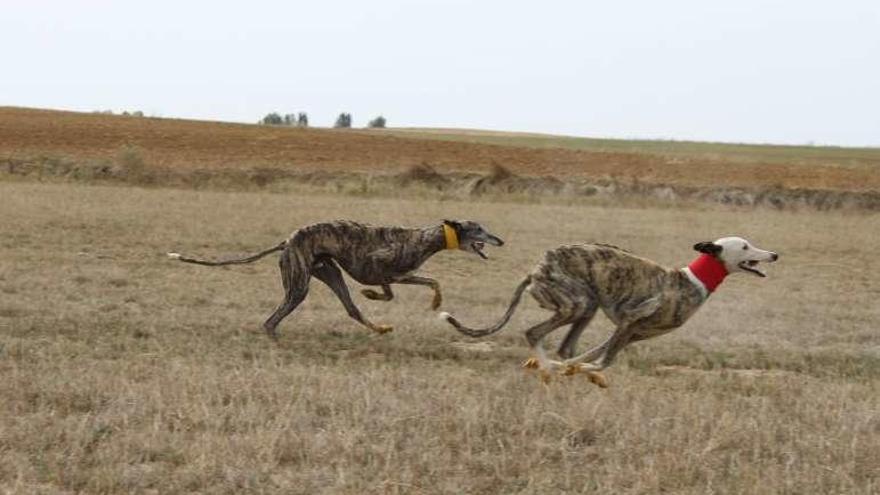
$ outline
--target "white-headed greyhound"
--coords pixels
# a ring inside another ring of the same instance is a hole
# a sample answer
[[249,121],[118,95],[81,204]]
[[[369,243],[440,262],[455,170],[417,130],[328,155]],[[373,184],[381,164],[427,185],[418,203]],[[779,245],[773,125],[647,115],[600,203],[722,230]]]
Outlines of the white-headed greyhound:
[[[543,379],[549,379],[551,370],[562,369],[567,375],[585,371],[594,383],[605,388],[607,381],[600,372],[611,364],[618,352],[630,343],[662,335],[682,325],[702,304],[728,274],[740,272],[765,277],[759,263],[776,261],[779,254],[757,248],[741,237],[725,237],[712,242],[701,242],[693,246],[701,255],[685,268],[671,269],[613,246],[602,244],[591,244],[563,246],[545,253],[545,257],[519,285],[505,314],[496,325],[481,329],[467,328],[446,312],[442,316],[459,331],[469,336],[478,337],[495,333],[507,323],[519,302],[523,291],[527,289],[543,308],[555,312],[551,318],[530,328],[525,332],[534,357],[525,362],[524,367],[540,369]],[[578,339],[600,307],[616,326],[616,330],[605,342],[578,356],[573,356]],[[550,361],[545,354],[541,341],[551,332],[564,325],[571,326],[557,353],[564,361]]]

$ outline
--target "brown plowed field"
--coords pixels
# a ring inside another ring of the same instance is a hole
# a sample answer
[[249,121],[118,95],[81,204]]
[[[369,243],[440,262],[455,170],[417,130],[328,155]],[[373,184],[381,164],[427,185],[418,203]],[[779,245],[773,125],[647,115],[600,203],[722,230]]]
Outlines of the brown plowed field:
[[57,156],[75,160],[113,159],[124,145],[138,146],[147,165],[162,167],[217,167],[221,168],[288,167],[304,170],[373,171],[395,170],[427,162],[439,170],[483,171],[495,164],[501,165],[518,174],[566,176],[636,178],[645,182],[705,186],[760,186],[775,185],[821,189],[858,190],[880,190],[880,172],[871,167],[841,167],[836,164],[770,163],[743,162],[714,158],[685,158],[646,153],[623,153],[500,145],[394,136],[381,131],[314,129],[303,129],[187,120],[127,117],[110,115],[0,107],[0,158],[24,158],[41,155]]

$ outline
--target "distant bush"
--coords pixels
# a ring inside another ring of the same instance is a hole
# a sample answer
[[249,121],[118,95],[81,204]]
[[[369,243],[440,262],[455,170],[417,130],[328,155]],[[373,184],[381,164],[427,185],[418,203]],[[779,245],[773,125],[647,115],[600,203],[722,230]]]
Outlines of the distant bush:
[[266,125],[291,126],[302,127],[308,127],[308,115],[304,112],[294,113],[290,113],[282,115],[277,112],[271,112],[258,121],[259,124]]
[[284,125],[284,119],[281,115],[276,112],[272,112],[263,117],[259,122],[260,124],[267,125]]
[[344,113],[340,113],[334,125],[335,128],[351,128],[352,119],[351,118],[351,114],[342,112]]
[[[134,111],[130,111],[124,110],[118,115],[124,116],[139,117],[143,117],[145,116],[143,112],[139,110]],[[93,111],[94,114],[111,115],[115,114],[113,110],[107,109],[109,110],[97,110]]]
[[386,126],[386,119],[382,116],[381,115],[369,121],[368,126],[370,128],[385,128]]

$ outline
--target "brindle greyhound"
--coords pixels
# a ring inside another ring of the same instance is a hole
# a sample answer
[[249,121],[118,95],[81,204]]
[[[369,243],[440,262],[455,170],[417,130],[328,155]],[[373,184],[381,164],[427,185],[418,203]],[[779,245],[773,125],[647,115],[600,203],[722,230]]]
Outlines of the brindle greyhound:
[[431,309],[438,309],[442,300],[439,283],[431,278],[411,274],[434,254],[445,249],[458,249],[487,258],[482,249],[486,243],[497,246],[503,245],[503,241],[490,233],[476,222],[444,220],[441,225],[419,228],[373,226],[342,220],[332,222],[314,224],[295,231],[288,239],[273,247],[249,257],[219,261],[209,261],[185,257],[177,253],[168,253],[169,257],[185,262],[211,266],[250,263],[276,251],[282,251],[279,262],[285,299],[262,326],[270,337],[277,338],[276,326],[305,299],[312,276],[328,285],[342,303],[350,316],[358,322],[379,333],[391,332],[392,326],[374,324],[364,317],[351,298],[340,267],[361,284],[382,286],[382,293],[366,288],[361,293],[372,300],[390,301],[393,297],[390,284],[405,284],[429,286],[435,291]]
[[[602,244],[564,246],[547,252],[542,262],[520,283],[506,312],[500,321],[493,326],[481,329],[467,328],[446,312],[442,316],[459,331],[474,338],[498,332],[509,320],[520,300],[523,291],[527,288],[542,307],[555,313],[550,319],[527,330],[526,336],[534,356],[524,363],[524,367],[540,369],[543,380],[549,379],[551,370],[563,366],[566,375],[585,371],[593,383],[606,388],[607,381],[600,371],[610,366],[618,352],[628,344],[662,335],[682,325],[702,304],[728,273],[744,272],[763,277],[767,276],[758,266],[759,262],[772,262],[778,260],[778,254],[756,248],[740,237],[725,237],[713,242],[700,242],[693,247],[702,254],[685,269],[669,269],[616,247]],[[578,339],[600,307],[617,329],[605,342],[576,357],[572,357]],[[547,360],[541,342],[550,332],[566,324],[572,325],[557,352],[564,362]]]

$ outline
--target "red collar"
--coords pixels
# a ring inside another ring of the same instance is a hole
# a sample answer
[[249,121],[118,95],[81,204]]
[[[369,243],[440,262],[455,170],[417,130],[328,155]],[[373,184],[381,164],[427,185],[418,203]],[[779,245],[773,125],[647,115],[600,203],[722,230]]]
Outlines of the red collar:
[[729,273],[723,263],[713,256],[708,254],[702,254],[688,265],[687,269],[700,281],[709,293],[713,292]]

